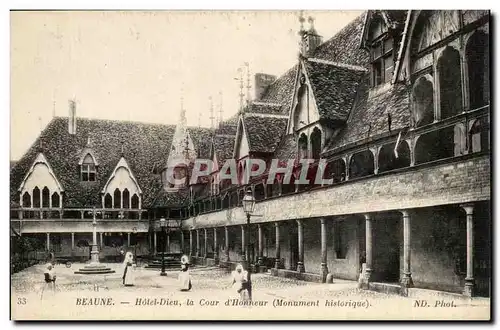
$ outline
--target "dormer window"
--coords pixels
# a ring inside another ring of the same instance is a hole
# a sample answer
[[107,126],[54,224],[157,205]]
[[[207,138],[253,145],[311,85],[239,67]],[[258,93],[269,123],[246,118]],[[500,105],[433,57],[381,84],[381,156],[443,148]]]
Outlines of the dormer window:
[[393,49],[393,38],[389,35],[385,24],[381,18],[375,18],[372,22],[370,26],[369,40],[372,69],[372,86],[374,87],[391,81],[394,64]]
[[81,181],[88,182],[96,181],[96,165],[93,158],[90,154],[87,154],[83,160],[83,161],[81,165]]

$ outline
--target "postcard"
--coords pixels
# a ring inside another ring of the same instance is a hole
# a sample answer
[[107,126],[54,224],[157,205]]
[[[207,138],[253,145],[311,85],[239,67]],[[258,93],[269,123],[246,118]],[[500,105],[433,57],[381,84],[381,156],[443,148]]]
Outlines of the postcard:
[[346,320],[491,320],[492,248],[490,105],[490,10],[243,11],[12,11],[11,18],[11,119],[10,214],[11,320]]

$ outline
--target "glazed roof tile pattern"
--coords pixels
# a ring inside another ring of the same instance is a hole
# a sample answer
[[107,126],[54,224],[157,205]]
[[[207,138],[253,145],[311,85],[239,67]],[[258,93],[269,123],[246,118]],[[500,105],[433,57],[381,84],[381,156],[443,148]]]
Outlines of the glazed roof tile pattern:
[[231,136],[227,135],[218,135],[214,137],[214,145],[215,151],[219,165],[221,165],[228,159],[232,158],[232,153],[234,146],[236,136],[235,135]]
[[295,137],[291,134],[287,135],[285,135],[282,139],[276,150],[275,154],[275,158],[279,160],[284,160],[295,159],[297,155],[297,146]]
[[180,189],[176,191],[167,191],[163,188],[158,191],[152,204],[152,207],[181,207],[188,204],[190,194],[189,189]]
[[358,92],[358,96],[354,107],[350,114],[346,124],[337,137],[331,141],[327,148],[329,152],[335,152],[335,150],[363,139],[372,138],[389,132],[388,119],[388,112],[391,116],[391,130],[398,130],[409,126],[410,117],[409,102],[407,87],[403,84],[388,85],[388,89],[382,92],[370,94],[368,90],[370,85],[369,79],[369,75],[367,74]]
[[350,69],[345,67],[305,60],[304,63],[311,85],[321,119],[345,121],[353,105],[357,90],[362,77],[366,74],[364,71]]
[[274,152],[279,142],[288,122],[288,118],[263,117],[257,116],[245,116],[243,119],[249,141],[249,147],[251,152],[261,152],[270,153]]
[[214,133],[214,130],[210,128],[200,127],[188,127],[187,129],[194,144],[195,148],[198,153],[198,157],[206,159],[210,158],[210,142]]
[[[154,174],[154,165],[163,163],[168,155],[174,132],[176,126],[142,123],[78,118],[76,134],[71,136],[68,131],[68,118],[61,118],[57,117],[52,120],[42,132],[37,140],[11,170],[10,191],[12,200],[18,200],[17,190],[41,149],[57,178],[62,185],[65,191],[63,203],[64,207],[101,207],[101,201],[100,193],[118,162],[123,154],[143,193],[142,202],[143,207],[147,207],[157,194],[161,186],[158,175]],[[96,182],[80,182],[80,170],[78,163],[82,152],[86,147],[89,136],[91,142],[90,147],[98,160],[97,178]],[[42,150],[38,145],[42,138]]]
[[263,96],[259,101],[259,102],[275,104],[281,104],[281,113],[287,115],[288,115],[292,104],[293,98],[293,91],[295,82],[295,78],[297,73],[298,65],[295,65],[281,76],[268,87]]
[[248,113],[252,113],[271,114],[282,114],[284,110],[283,108],[284,108],[281,104],[265,103],[258,102],[256,103],[252,103],[248,106],[245,108],[245,112]]
[[314,58],[324,59],[329,61],[352,65],[356,65],[365,67],[369,67],[369,53],[365,50],[359,48],[363,30],[365,14],[362,14],[346,26],[333,37],[322,44],[316,49],[313,55]]

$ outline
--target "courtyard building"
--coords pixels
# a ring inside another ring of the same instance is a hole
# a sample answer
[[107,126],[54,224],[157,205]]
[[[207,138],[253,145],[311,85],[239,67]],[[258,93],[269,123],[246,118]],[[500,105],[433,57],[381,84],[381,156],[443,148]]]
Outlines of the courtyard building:
[[[254,271],[270,271],[273,275],[322,282],[328,278],[359,281],[361,288],[406,294],[411,287],[482,296],[490,296],[491,270],[491,196],[489,11],[450,11],[390,10],[366,12],[325,42],[311,19],[301,19],[298,62],[280,77],[262,73],[254,74],[254,95],[228,120],[218,120],[209,128],[187,126],[183,106],[177,126],[79,118],[75,101],[70,101],[68,118],[53,118],[27,153],[11,167],[11,226],[13,235],[32,238],[42,249],[62,257],[89,259],[93,218],[97,220],[98,242],[101,259],[118,260],[121,250],[133,250],[139,257],[152,258],[159,253],[188,254],[192,263],[230,268],[244,259],[247,242]],[[268,180],[269,170],[254,178],[250,160],[259,158],[269,164],[274,160],[297,160],[289,183],[279,174],[272,184]],[[189,178],[197,158],[214,161],[210,173],[191,183],[175,185],[167,178],[170,171],[175,178]],[[313,159],[306,178],[314,178],[319,170],[330,184],[301,184],[299,159]],[[239,184],[220,179],[222,166],[228,158],[236,161]],[[248,229],[242,200],[249,187],[257,203]],[[160,218],[167,219],[167,229],[159,227]]]

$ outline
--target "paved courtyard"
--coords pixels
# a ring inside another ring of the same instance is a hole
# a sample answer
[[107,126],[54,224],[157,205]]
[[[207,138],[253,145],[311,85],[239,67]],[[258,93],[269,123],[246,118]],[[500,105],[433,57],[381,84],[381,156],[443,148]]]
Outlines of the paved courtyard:
[[159,276],[159,270],[137,268],[135,287],[124,287],[121,282],[121,264],[107,264],[117,273],[104,275],[78,275],[73,273],[83,264],[73,264],[70,269],[62,265],[56,265],[57,287],[55,294],[46,288],[42,294],[44,265],[36,265],[11,276],[12,319],[179,319],[183,320],[204,319],[254,319],[285,320],[308,319],[336,320],[383,319],[411,319],[415,318],[438,319],[489,319],[489,299],[478,299],[470,300],[457,297],[437,296],[433,293],[421,293],[415,298],[407,298],[357,289],[355,282],[335,280],[334,284],[321,284],[274,277],[267,274],[253,274],[253,306],[241,306],[235,300],[238,296],[230,287],[230,274],[215,267],[192,268],[193,289],[189,292],[180,292],[177,279],[178,271],[169,271],[166,277]]

